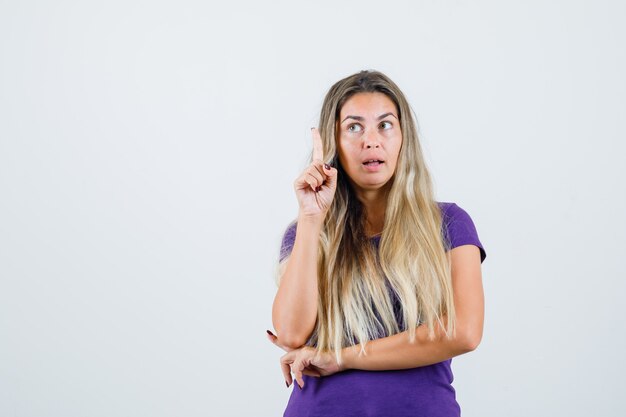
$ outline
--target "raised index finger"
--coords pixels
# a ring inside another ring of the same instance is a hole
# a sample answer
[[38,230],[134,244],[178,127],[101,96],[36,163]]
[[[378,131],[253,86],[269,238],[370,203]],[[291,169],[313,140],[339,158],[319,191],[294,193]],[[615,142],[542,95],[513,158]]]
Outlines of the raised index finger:
[[313,161],[322,161],[323,155],[323,146],[321,137],[319,132],[317,128],[312,128],[313,148]]

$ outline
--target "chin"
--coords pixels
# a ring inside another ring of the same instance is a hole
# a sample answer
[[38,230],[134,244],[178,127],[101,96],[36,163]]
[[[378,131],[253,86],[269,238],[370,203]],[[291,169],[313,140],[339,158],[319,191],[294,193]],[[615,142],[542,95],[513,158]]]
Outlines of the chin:
[[364,183],[358,184],[358,183],[355,185],[364,190],[378,190],[387,187],[391,186],[392,182],[391,180],[388,180],[383,182],[369,183]]

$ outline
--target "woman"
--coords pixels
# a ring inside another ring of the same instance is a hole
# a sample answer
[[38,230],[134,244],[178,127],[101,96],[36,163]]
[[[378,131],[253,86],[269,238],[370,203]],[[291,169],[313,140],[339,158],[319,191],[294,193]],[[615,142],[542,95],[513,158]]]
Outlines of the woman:
[[278,288],[272,311],[275,334],[268,330],[269,339],[287,352],[280,360],[287,386],[295,379],[299,389],[293,388],[284,416],[460,416],[460,410],[452,385],[451,358],[476,349],[482,337],[484,309],[481,267],[486,255],[469,214],[455,203],[435,202],[430,176],[423,157],[410,108],[401,90],[384,74],[374,71],[362,71],[339,81],[331,87],[324,100],[318,129],[312,129],[314,147],[311,163],[293,183],[299,204],[299,216],[284,233],[278,272]]

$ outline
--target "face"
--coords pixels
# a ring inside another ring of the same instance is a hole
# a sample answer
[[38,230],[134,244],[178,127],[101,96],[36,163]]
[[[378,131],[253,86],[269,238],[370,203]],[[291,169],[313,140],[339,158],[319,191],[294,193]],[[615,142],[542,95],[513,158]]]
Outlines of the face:
[[340,116],[338,122],[338,157],[353,186],[358,191],[378,190],[390,183],[395,171],[402,142],[402,135],[396,107],[392,100],[383,93],[376,92],[372,93],[358,93],[349,98],[344,104],[340,111]]

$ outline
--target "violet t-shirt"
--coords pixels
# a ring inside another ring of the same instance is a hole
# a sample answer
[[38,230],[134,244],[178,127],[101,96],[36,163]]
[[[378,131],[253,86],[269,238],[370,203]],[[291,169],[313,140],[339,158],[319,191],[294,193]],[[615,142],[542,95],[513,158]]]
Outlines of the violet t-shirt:
[[[304,375],[304,387],[301,391],[295,382],[283,417],[360,417],[364,416],[379,417],[456,417],[460,416],[460,407],[456,400],[450,359],[435,364],[411,369],[378,371],[348,370],[331,375],[317,378]],[[450,244],[451,249],[462,245],[471,244],[480,248],[481,264],[486,257],[486,253],[480,241],[474,224],[467,212],[454,203],[438,202],[443,218],[442,232],[444,237]],[[287,229],[283,237],[280,254],[281,261],[289,254],[294,244],[297,225],[293,223]],[[377,248],[381,236],[374,236],[373,242]],[[395,296],[392,290],[389,295]]]

